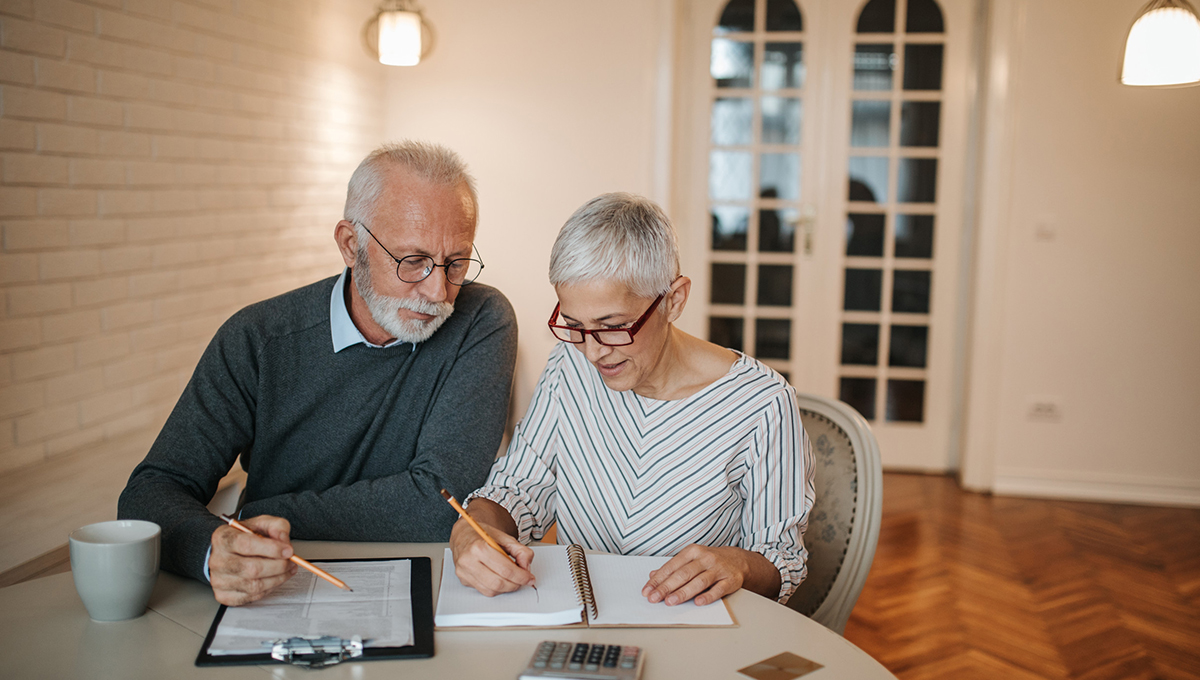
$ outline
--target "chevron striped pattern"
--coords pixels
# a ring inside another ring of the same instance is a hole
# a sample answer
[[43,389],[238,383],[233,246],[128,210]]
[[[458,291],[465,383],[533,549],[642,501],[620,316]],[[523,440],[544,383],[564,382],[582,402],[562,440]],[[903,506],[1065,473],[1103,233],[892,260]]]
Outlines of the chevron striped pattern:
[[686,399],[663,401],[608,389],[582,353],[563,343],[553,352],[525,417],[516,429],[507,455],[496,462],[487,485],[474,494],[496,501],[511,512],[523,538],[539,536],[556,519],[559,541],[613,553],[640,555],[674,555],[688,545],[736,546],[762,553],[780,568],[786,598],[803,577],[805,552],[799,537],[812,504],[812,455],[802,429],[792,388],[776,373],[751,357],[740,356],[726,375]]
[[1120,680],[1133,679],[1200,679],[1200,510],[995,497],[963,492],[950,477],[885,474],[883,524],[873,568],[844,635],[903,680],[983,678]]

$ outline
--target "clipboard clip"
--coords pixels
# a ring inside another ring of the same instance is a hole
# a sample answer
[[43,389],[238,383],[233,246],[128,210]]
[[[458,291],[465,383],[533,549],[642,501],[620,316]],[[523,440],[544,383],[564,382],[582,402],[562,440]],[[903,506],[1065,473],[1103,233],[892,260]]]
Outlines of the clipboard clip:
[[295,637],[273,641],[271,653],[272,658],[285,663],[307,668],[322,668],[336,664],[346,660],[363,656],[363,642],[361,636],[356,635],[349,639],[344,639],[335,636],[309,637]]

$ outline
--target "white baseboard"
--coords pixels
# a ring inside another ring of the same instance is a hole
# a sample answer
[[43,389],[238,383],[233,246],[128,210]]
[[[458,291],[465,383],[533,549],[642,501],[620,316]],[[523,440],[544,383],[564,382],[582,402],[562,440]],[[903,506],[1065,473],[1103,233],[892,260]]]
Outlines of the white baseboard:
[[1074,472],[1008,468],[996,470],[993,488],[994,494],[1005,495],[1138,504],[1200,507],[1200,479],[1188,479],[1117,475],[1108,473]]

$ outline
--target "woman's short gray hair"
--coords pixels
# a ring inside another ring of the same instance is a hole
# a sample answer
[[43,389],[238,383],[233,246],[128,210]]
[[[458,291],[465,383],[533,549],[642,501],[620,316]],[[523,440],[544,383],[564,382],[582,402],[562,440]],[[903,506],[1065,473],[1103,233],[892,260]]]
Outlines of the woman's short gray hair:
[[560,231],[552,248],[549,271],[551,285],[572,285],[599,279],[609,279],[624,283],[636,295],[650,299],[666,293],[679,274],[679,250],[674,228],[663,210],[649,199],[629,193],[617,192],[598,196],[582,206],[568,219]]
[[371,222],[374,218],[375,204],[383,189],[388,171],[394,167],[402,167],[431,183],[451,187],[465,185],[470,195],[475,223],[478,224],[478,200],[474,179],[469,173],[465,164],[455,152],[440,145],[416,141],[403,141],[395,143],[384,144],[373,151],[362,161],[354,172],[349,182],[343,218],[348,221],[359,224]]

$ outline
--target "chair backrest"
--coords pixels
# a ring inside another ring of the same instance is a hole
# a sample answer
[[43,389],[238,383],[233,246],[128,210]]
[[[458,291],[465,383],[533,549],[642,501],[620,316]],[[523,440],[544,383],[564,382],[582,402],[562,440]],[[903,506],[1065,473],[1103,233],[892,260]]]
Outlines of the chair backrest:
[[863,587],[875,553],[881,521],[882,473],[878,444],[868,424],[858,412],[843,402],[807,394],[797,394],[800,416],[813,448],[815,467],[814,481],[816,498],[810,513],[804,543],[809,552],[807,577],[786,604],[841,635]]

